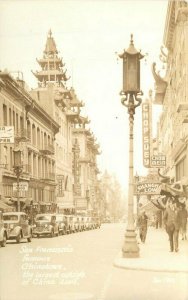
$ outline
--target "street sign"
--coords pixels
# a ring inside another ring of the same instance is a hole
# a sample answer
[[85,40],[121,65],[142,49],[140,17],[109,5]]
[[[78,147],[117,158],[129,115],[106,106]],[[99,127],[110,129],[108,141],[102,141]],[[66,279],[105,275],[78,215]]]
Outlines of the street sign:
[[0,143],[14,143],[14,126],[0,126]]
[[143,195],[159,195],[161,190],[161,183],[157,182],[141,182],[143,183],[138,183],[136,187],[136,194]]
[[151,163],[150,161],[151,167],[162,168],[160,167],[165,167],[166,165],[166,155],[159,154],[157,155],[153,155],[151,158]]
[[[19,191],[28,191],[28,182],[19,182]],[[17,183],[13,183],[13,191],[18,191],[18,188]]]

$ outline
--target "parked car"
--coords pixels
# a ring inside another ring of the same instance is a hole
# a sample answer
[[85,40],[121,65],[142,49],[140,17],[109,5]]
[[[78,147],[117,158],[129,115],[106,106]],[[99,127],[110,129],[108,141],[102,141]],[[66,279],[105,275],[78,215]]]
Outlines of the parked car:
[[20,243],[21,239],[27,239],[28,242],[31,242],[32,236],[32,229],[30,225],[29,226],[29,222],[27,214],[23,212],[6,212],[8,213],[3,213],[3,216],[4,226],[7,232],[7,239],[9,240],[13,240],[15,239],[17,243]]
[[100,218],[98,217],[93,217],[93,227],[94,229],[102,227],[101,226]]
[[7,236],[7,231],[5,227],[4,228],[3,214],[0,210],[0,245],[1,247],[5,247],[6,246]]
[[43,214],[37,214],[35,218],[35,223],[33,227],[33,235],[39,237],[43,235],[49,235],[50,237],[54,237],[54,235],[58,236],[59,234],[59,226],[56,220],[56,215],[54,214],[49,213],[45,213]]
[[79,225],[80,231],[84,231],[84,217],[82,216],[78,216],[79,221]]
[[66,216],[67,228],[67,233],[74,233],[76,229],[75,229],[73,217],[75,216],[72,215],[66,215],[65,218]]
[[67,223],[66,216],[62,214],[57,214],[56,217],[56,221],[59,227],[59,233],[63,235],[67,233]]
[[84,224],[85,230],[89,230],[93,228],[92,227],[91,217],[86,216],[85,218],[84,216]]
[[74,230],[76,232],[77,232],[81,231],[80,222],[80,220],[78,216],[73,216]]

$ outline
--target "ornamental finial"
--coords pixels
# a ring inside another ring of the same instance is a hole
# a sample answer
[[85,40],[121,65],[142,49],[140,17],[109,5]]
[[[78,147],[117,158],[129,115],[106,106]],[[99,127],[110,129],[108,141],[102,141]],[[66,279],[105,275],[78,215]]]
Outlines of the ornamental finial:
[[133,38],[133,34],[131,34],[131,38],[130,43],[132,45],[134,45]]
[[51,28],[48,33],[48,37],[50,37],[51,39],[52,33]]

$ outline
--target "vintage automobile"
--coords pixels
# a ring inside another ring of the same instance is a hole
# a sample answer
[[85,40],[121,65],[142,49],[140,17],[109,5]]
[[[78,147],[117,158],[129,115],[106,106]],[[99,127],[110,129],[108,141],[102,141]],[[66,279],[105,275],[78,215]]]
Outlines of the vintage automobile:
[[84,231],[84,217],[82,216],[78,216],[79,222],[79,227],[80,231]]
[[65,215],[66,220],[67,224],[67,233],[69,234],[70,233],[74,233],[76,229],[74,223],[74,219],[73,221],[74,216],[72,215]]
[[35,218],[35,223],[33,226],[33,235],[39,237],[43,235],[48,235],[51,237],[58,236],[59,234],[59,226],[57,222],[56,221],[56,214],[46,213],[42,214],[37,214]]
[[80,222],[80,220],[78,216],[73,216],[74,231],[74,232],[78,232],[81,231]]
[[31,242],[32,236],[32,229],[30,225],[29,226],[29,222],[27,214],[23,212],[6,212],[8,213],[3,213],[3,216],[4,226],[7,232],[7,239],[9,240],[13,240],[15,239],[17,243],[20,243],[22,239],[27,239],[28,242]]
[[85,216],[84,219],[84,226],[85,230],[89,230],[93,228],[92,227],[91,217]]
[[5,247],[6,246],[7,236],[7,231],[5,227],[4,228],[3,214],[0,210],[0,245],[1,247]]
[[61,214],[56,214],[56,221],[59,227],[59,233],[63,235],[65,235],[67,232],[67,220],[65,215]]
[[99,217],[93,217],[93,228],[96,229],[101,227],[101,222]]

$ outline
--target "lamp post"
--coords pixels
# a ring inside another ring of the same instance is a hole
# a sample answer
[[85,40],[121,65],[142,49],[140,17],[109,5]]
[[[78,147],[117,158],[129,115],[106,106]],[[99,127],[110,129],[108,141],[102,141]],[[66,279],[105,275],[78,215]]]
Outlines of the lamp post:
[[135,184],[136,192],[137,206],[137,217],[138,219],[139,211],[139,206],[140,194],[138,194],[138,191],[137,186],[139,182],[139,177],[137,173],[135,175]]
[[140,61],[144,56],[139,52],[135,49],[133,41],[133,36],[131,33],[131,39],[129,48],[118,56],[123,59],[123,90],[119,93],[122,97],[121,102],[127,108],[129,116],[129,177],[128,200],[128,220],[123,247],[122,246],[123,257],[129,257],[133,258],[135,257],[139,257],[139,248],[137,243],[134,223],[133,206],[134,183],[134,179],[133,172],[134,171],[133,164],[133,133],[134,119],[135,109],[141,104],[142,100],[137,96],[143,94],[140,89]]
[[15,174],[16,174],[17,178],[17,211],[20,212],[20,206],[19,189],[19,182],[20,176],[22,172],[23,166],[21,160],[21,150],[19,148],[15,148],[14,151],[14,166],[13,166]]

